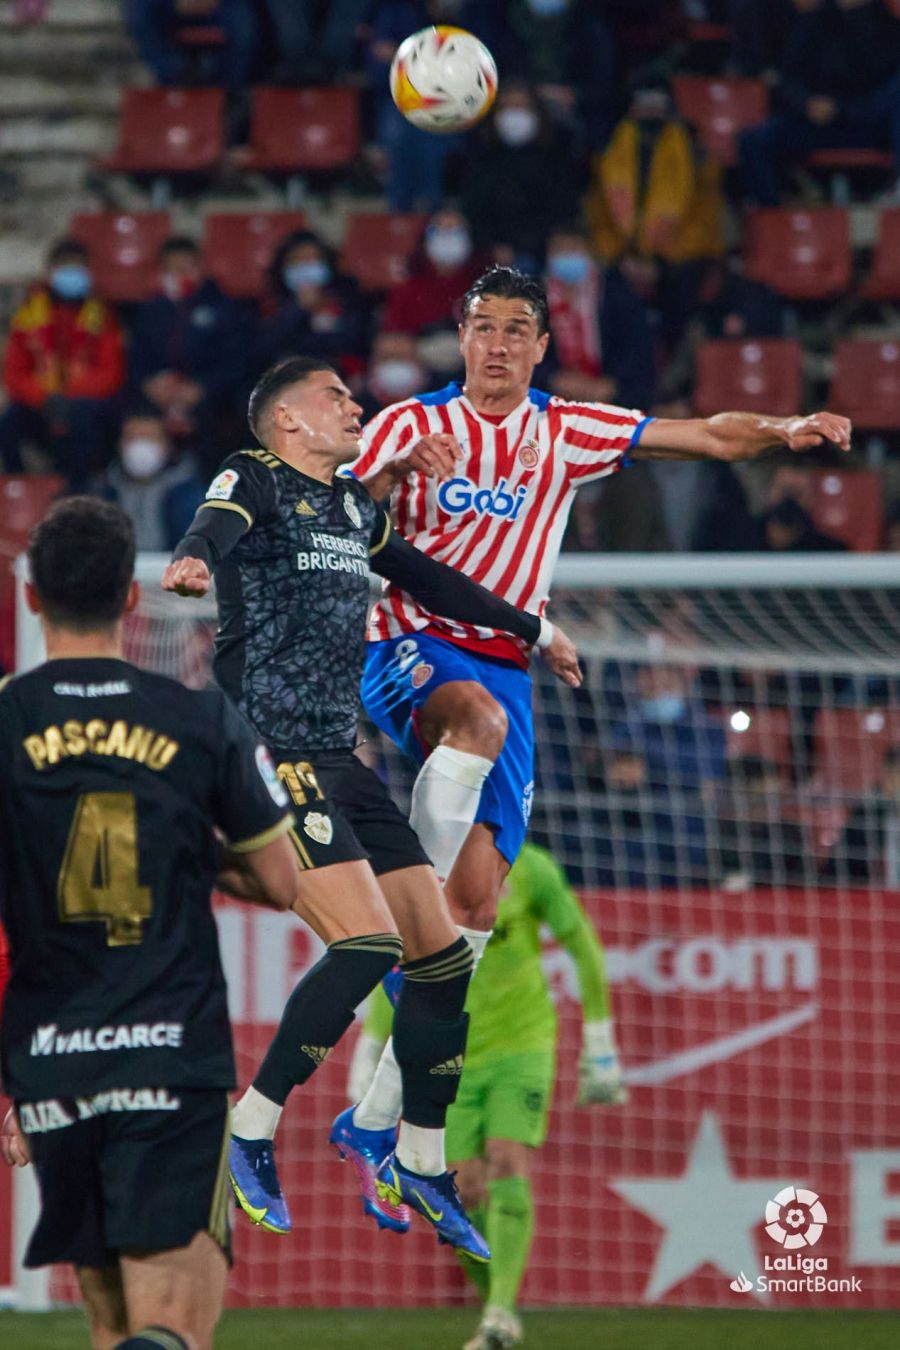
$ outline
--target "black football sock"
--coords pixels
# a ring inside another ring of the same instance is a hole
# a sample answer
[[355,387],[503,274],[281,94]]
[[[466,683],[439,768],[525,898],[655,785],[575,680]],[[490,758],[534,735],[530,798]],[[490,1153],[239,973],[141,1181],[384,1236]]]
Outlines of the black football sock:
[[474,966],[472,951],[465,939],[461,938],[435,954],[403,965],[404,980],[395,1015],[393,1037],[395,1055],[400,1069],[403,1093],[402,1119],[410,1124],[427,1128],[442,1129],[445,1123],[447,1108],[456,1098],[463,1062],[469,1016],[462,1010]]
[[152,1326],[145,1328],[117,1344],[113,1350],[188,1350],[188,1344],[181,1336],[167,1328],[160,1326]]
[[402,956],[402,942],[397,934],[377,933],[339,941],[329,945],[324,955],[301,980],[289,998],[277,1030],[253,1083],[255,1089],[276,1104],[283,1105],[292,1088],[306,1081],[327,1056],[353,1021],[355,1009]]

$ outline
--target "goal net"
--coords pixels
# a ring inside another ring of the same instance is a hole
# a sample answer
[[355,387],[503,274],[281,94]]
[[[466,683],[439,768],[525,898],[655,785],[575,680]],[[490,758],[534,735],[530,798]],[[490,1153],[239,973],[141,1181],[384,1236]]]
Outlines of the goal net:
[[[532,836],[562,863],[605,942],[617,1034],[631,1095],[626,1107],[574,1108],[580,1024],[574,966],[549,940],[544,958],[560,1017],[559,1069],[548,1142],[535,1160],[536,1240],[523,1295],[526,1304],[652,1303],[883,1306],[900,1304],[900,1068],[895,1048],[900,1027],[900,570],[892,557],[663,556],[566,556],[559,565],[551,616],[578,640],[586,682],[574,695],[534,662],[537,745]],[[282,1241],[238,1222],[230,1298],[239,1305],[454,1303],[472,1299],[451,1256],[418,1227],[402,1239],[378,1232],[364,1220],[352,1175],[325,1146],[330,1121],[341,1107],[354,1032],[288,1106],[279,1135],[279,1166],[296,1220],[295,1234]],[[243,1086],[262,1056],[288,993],[320,948],[301,923],[222,899],[218,911]],[[207,678],[214,621],[213,607],[164,596],[157,584],[165,559],[140,558],[143,600],[127,627],[127,655],[197,686]],[[789,1186],[819,1196],[828,1218],[814,1251],[805,1225],[800,1245],[767,1231],[767,1203]],[[370,747],[399,800],[408,801],[411,767],[369,729]],[[771,1263],[825,1258],[819,1291],[790,1286],[804,1275]],[[18,634],[21,666],[40,658],[32,620],[22,616]],[[72,1296],[66,1277],[53,1274],[50,1297]]]

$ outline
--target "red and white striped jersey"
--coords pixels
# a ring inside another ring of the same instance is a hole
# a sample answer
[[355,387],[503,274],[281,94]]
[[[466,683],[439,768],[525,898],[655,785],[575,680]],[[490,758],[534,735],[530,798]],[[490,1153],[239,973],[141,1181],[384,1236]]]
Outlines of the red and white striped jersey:
[[[401,482],[391,501],[395,528],[417,547],[438,560],[455,567],[519,608],[542,615],[576,488],[619,470],[630,446],[636,442],[647,419],[641,412],[595,403],[569,402],[533,389],[503,420],[481,416],[464,395],[460,385],[454,382],[438,392],[412,398],[383,410],[365,427],[360,456],[351,471],[363,481],[393,459],[408,454],[419,439],[428,433],[450,433],[457,437],[463,452],[452,478],[439,482],[414,471]],[[528,650],[519,639],[491,630],[442,619],[424,609],[407,594],[386,582],[383,595],[373,611],[367,636],[374,641],[424,629],[480,653],[528,664]]]

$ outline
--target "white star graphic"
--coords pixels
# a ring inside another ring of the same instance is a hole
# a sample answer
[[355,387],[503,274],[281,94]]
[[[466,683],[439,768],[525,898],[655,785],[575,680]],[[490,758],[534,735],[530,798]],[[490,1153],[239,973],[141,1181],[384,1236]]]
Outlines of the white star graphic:
[[[610,1188],[666,1230],[643,1298],[649,1303],[658,1299],[694,1271],[708,1262],[730,1278],[737,1278],[742,1271],[754,1278],[759,1261],[751,1230],[762,1226],[767,1201],[784,1185],[784,1178],[737,1180],[730,1168],[718,1118],[712,1110],[703,1113],[683,1175],[672,1179],[621,1179],[609,1182]],[[753,1288],[756,1297],[767,1300],[768,1296]]]

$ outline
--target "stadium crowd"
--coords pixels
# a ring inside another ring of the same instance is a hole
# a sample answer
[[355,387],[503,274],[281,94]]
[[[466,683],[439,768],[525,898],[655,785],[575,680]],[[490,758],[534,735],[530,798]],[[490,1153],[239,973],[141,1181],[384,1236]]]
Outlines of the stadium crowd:
[[[753,204],[815,206],[831,179],[817,179],[816,155],[835,153],[839,185],[850,173],[862,211],[889,210],[900,169],[900,25],[894,0],[712,0],[675,5],[657,0],[494,0],[404,0],[298,5],[277,0],[124,0],[121,14],[150,75],[164,87],[219,81],[227,92],[231,169],[246,155],[252,86],[334,86],[352,90],[361,103],[364,134],[351,165],[310,184],[325,205],[379,192],[389,212],[428,214],[393,285],[373,285],[327,232],[283,227],[256,295],[240,295],[213,275],[196,236],[173,233],[158,249],[152,293],[116,305],[105,298],[106,259],[74,235],[58,240],[12,318],[5,345],[0,460],[6,474],[50,467],[73,489],[91,488],[137,502],[141,548],[175,541],[179,501],[244,437],[243,407],[258,372],[283,355],[300,352],[336,360],[368,412],[460,373],[453,334],[460,294],[488,260],[511,262],[545,277],[550,297],[553,340],[542,383],[565,398],[599,399],[674,416],[743,390],[717,386],[704,353],[720,338],[741,347],[745,393],[761,382],[760,407],[772,398],[768,341],[801,342],[805,355],[795,394],[809,406],[826,396],[835,340],[844,333],[886,337],[893,311],[863,287],[830,307],[761,278],[751,256],[750,215]],[[665,465],[643,466],[583,497],[567,545],[577,549],[817,549],[838,546],[800,495],[772,502],[758,474],[744,479],[727,466],[696,466],[689,492]],[[502,80],[495,108],[481,127],[465,136],[434,137],[404,122],[389,99],[387,72],[400,38],[428,22],[449,22],[474,30],[496,54]],[[756,125],[739,118],[725,147],[716,141],[717,110],[693,111],[690,89],[713,83],[713,100],[749,83],[762,99]],[[877,436],[876,459],[898,430],[876,423],[862,431]],[[882,476],[885,500],[897,494],[890,469]]]

